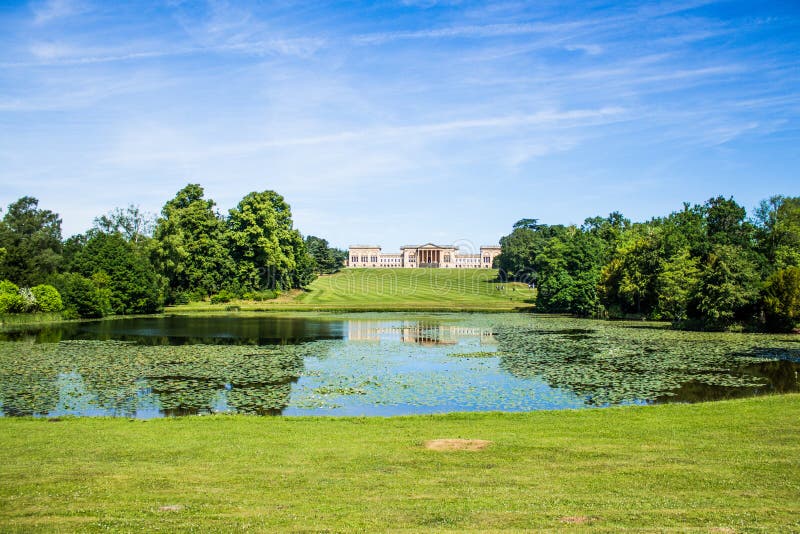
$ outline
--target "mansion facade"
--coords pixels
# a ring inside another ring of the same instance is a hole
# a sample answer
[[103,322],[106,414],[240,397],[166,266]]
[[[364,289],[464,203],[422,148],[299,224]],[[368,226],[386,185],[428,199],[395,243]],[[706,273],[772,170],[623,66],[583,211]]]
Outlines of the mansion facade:
[[493,267],[494,259],[501,253],[501,246],[481,246],[479,254],[462,253],[456,246],[442,246],[429,243],[423,245],[410,245],[401,247],[400,253],[383,253],[380,246],[350,245],[347,266],[354,268],[482,268],[488,269]]

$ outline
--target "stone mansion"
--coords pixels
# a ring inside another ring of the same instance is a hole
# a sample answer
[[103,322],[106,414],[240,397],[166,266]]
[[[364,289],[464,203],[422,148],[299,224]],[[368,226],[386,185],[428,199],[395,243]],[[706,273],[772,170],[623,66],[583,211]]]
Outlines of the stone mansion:
[[349,246],[348,267],[357,268],[482,268],[488,269],[492,267],[495,258],[500,254],[501,250],[500,246],[481,246],[478,254],[461,253],[456,246],[442,246],[429,243],[422,245],[410,245],[401,247],[400,253],[383,253],[380,246],[354,245]]

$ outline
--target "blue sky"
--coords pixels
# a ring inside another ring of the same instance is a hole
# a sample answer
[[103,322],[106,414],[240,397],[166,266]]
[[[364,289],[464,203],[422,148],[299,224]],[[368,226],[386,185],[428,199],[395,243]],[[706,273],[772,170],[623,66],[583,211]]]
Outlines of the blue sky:
[[584,218],[617,210],[638,221],[719,195],[733,196],[749,209],[771,194],[800,195],[800,2],[470,2],[425,0],[398,2],[236,2],[53,0],[27,3],[0,1],[0,203],[3,207],[24,194],[40,198],[40,206],[61,213],[65,235],[85,231],[95,216],[132,202],[154,213],[186,183],[199,182],[224,212],[250,191],[274,189],[286,197],[302,232],[326,237],[337,246],[369,241],[391,249],[414,242],[494,244],[521,217],[535,217],[546,223],[581,223]]

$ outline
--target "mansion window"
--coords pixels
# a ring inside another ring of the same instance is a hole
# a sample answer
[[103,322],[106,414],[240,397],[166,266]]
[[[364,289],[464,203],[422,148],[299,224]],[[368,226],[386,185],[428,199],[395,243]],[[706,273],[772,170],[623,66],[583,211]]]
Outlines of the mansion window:
[[490,257],[484,257],[484,263],[489,263],[490,261]]
[[451,258],[449,254],[445,254],[443,258],[443,260],[445,263],[449,263],[451,260]]
[[410,257],[409,255],[409,262],[415,262],[415,255],[411,255]]
[[352,256],[351,258],[351,262],[356,263],[354,262],[358,262],[358,256]]
[[376,256],[372,256],[371,259],[372,262],[376,262],[378,261],[378,257]]
[[366,256],[361,256],[361,261],[365,263],[368,261],[368,257]]

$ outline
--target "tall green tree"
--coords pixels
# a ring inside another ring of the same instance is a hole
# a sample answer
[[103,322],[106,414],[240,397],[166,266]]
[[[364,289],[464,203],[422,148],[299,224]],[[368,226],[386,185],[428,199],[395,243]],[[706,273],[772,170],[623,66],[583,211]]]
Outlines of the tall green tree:
[[705,214],[706,210],[703,206],[684,203],[681,210],[673,212],[665,218],[654,218],[649,225],[659,229],[664,258],[670,258],[677,254],[681,254],[684,250],[688,250],[690,257],[699,258],[707,254],[709,247],[709,242],[707,234]]
[[746,219],[746,210],[731,198],[727,199],[721,196],[707,200],[705,206],[705,215],[708,240],[711,245],[732,245],[747,248],[750,244],[753,232],[753,227]]
[[24,287],[30,287],[42,283],[58,268],[61,258],[61,220],[57,214],[49,210],[40,209],[36,198],[25,196],[8,206],[8,210],[0,223],[0,247],[6,251],[0,258],[0,279],[8,279]]
[[314,266],[313,268],[316,273],[323,274],[330,274],[339,271],[343,266],[348,254],[347,250],[342,250],[330,247],[328,241],[319,237],[308,235],[305,239],[305,244],[309,255],[313,258]]
[[566,232],[566,227],[559,225],[551,226],[539,223],[537,219],[528,218],[518,221],[510,234],[500,239],[501,249],[501,254],[497,259],[497,264],[503,278],[536,284],[540,282],[540,270],[542,265],[536,262],[551,239]]
[[234,264],[228,247],[229,239],[224,220],[216,213],[214,200],[204,199],[204,190],[199,184],[189,184],[177,193],[175,197],[166,203],[155,226],[152,253],[154,265],[168,280],[169,293],[166,298],[171,302],[179,293],[194,292],[210,295],[230,286],[234,277]]
[[140,207],[131,204],[126,209],[116,208],[104,215],[95,218],[94,223],[95,229],[106,234],[118,233],[129,242],[136,244],[142,244],[148,240],[152,235],[156,224],[156,219],[154,215],[143,211]]
[[781,269],[791,266],[800,266],[800,197],[786,197],[778,195],[762,202],[756,211],[755,217],[759,247],[772,269]]
[[228,226],[233,257],[236,264],[236,276],[244,289],[284,289],[303,286],[313,279],[313,264],[301,235],[293,226],[291,211],[289,206],[281,195],[273,191],[251,192],[241,200],[238,205],[229,211]]
[[751,320],[758,302],[760,280],[756,264],[744,249],[731,245],[715,245],[707,257],[689,306],[689,316],[699,320],[705,329],[722,330],[732,327],[735,323]]
[[662,260],[660,234],[649,225],[641,225],[636,232],[632,232],[619,246],[608,263],[604,266],[601,277],[601,283],[604,302],[608,308],[614,310],[619,309],[622,313],[650,314],[657,302],[656,281]]
[[800,267],[790,266],[774,273],[766,282],[764,289],[764,310],[767,327],[773,331],[788,332],[800,325]]
[[122,315],[126,314],[151,313],[161,310],[163,303],[163,294],[161,280],[146,254],[119,232],[115,231],[109,233],[93,231],[82,250],[73,257],[72,270],[88,278],[100,273],[107,276],[111,312]]
[[655,315],[656,319],[666,319],[676,323],[688,319],[687,310],[691,296],[695,294],[700,275],[699,260],[691,256],[690,252],[687,248],[668,259],[663,260],[656,279],[657,306]]

